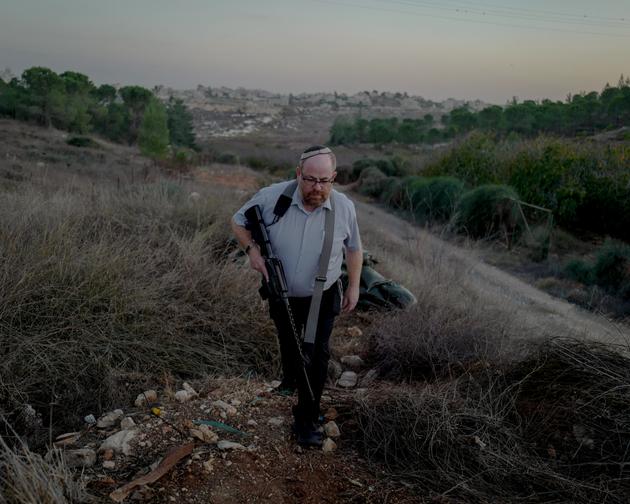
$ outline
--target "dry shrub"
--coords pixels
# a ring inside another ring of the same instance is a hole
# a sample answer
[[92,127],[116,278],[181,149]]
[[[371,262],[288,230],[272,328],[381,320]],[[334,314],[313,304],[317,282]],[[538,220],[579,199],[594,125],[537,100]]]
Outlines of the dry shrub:
[[51,456],[45,459],[41,456],[31,451],[23,444],[14,449],[8,446],[0,435],[0,504],[68,504],[86,502],[87,495],[82,484],[76,481],[72,472],[65,464],[58,451],[51,452]]
[[506,376],[522,427],[525,438],[534,443],[543,456],[552,450],[562,471],[583,479],[601,473],[611,477],[630,477],[626,467],[630,462],[630,416],[627,411],[630,400],[630,359],[625,348],[609,345],[565,339],[555,339],[543,344],[533,355],[509,370]]
[[379,368],[380,375],[395,380],[429,380],[439,377],[458,375],[469,369],[484,365],[489,360],[495,361],[502,358],[505,338],[504,328],[499,326],[487,326],[483,317],[479,317],[474,311],[459,310],[449,305],[440,304],[440,300],[436,298],[434,306],[428,306],[425,299],[424,303],[417,305],[402,313],[383,317],[379,322],[371,327],[370,354],[374,364]]
[[557,339],[539,344],[527,358],[502,366],[491,363],[486,367],[445,382],[440,380],[423,386],[376,389],[356,400],[355,414],[358,423],[359,445],[370,461],[385,465],[391,475],[411,481],[417,491],[462,499],[466,502],[626,502],[630,486],[630,419],[627,406],[630,402],[630,359],[624,349],[569,339]]
[[9,415],[28,403],[44,416],[44,425],[49,424],[51,411],[58,426],[78,421],[84,414],[97,413],[138,393],[138,389],[120,389],[130,372],[156,377],[166,372],[182,377],[268,371],[274,359],[275,339],[250,274],[243,274],[243,265],[228,256],[230,194],[210,193],[195,201],[182,186],[164,181],[118,191],[113,188],[60,190],[47,195],[34,190],[5,194],[0,203],[0,406]]

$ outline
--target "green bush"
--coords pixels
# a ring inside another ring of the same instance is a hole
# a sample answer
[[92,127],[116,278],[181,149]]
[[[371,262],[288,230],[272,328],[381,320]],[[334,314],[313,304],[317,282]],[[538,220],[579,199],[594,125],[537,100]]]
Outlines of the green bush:
[[379,201],[390,207],[397,209],[402,208],[402,198],[403,180],[398,177],[387,177],[386,181],[383,184],[383,190],[379,197]]
[[356,161],[352,164],[351,179],[353,182],[359,179],[363,170],[367,169],[365,168],[376,166],[376,162],[372,159],[361,159]]
[[238,155],[235,154],[230,152],[222,152],[216,155],[216,162],[223,164],[225,164],[234,165],[239,164],[239,160]]
[[473,186],[480,184],[505,184],[514,188],[523,201],[547,208],[553,212],[555,222],[568,229],[585,230],[608,234],[621,239],[630,240],[630,171],[627,166],[630,155],[630,144],[607,144],[542,137],[532,140],[502,139],[487,134],[473,133],[447,151],[438,159],[427,167],[424,173],[430,176],[448,175],[456,177]]
[[452,177],[433,177],[420,179],[411,184],[410,188],[414,214],[424,222],[430,223],[435,221],[442,222],[449,220],[453,213],[464,190],[464,183]]
[[588,285],[592,284],[594,281],[592,266],[585,261],[577,259],[573,259],[567,263],[563,270],[564,275],[571,279],[582,283]]
[[595,263],[592,270],[594,278],[596,283],[611,292],[622,296],[630,298],[630,245],[625,244],[616,240],[608,239],[597,253]]
[[362,194],[373,197],[379,197],[383,191],[387,182],[387,176],[382,171],[375,167],[369,167],[362,171],[359,181],[359,192]]
[[455,222],[458,228],[475,238],[485,238],[499,233],[502,228],[508,233],[508,237],[516,233],[522,223],[517,205],[518,195],[511,187],[500,185],[489,184],[480,186],[463,194],[458,206],[455,218]]

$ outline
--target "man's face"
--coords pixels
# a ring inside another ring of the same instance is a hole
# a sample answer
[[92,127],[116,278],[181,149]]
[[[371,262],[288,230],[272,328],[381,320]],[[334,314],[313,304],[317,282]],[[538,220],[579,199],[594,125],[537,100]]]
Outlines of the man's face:
[[[334,171],[331,158],[327,155],[316,155],[306,160],[302,168],[297,168],[297,174],[304,204],[311,206],[318,207],[322,205],[328,197],[332,188],[332,181],[337,173]],[[325,180],[329,180],[329,183],[315,182],[311,179]]]

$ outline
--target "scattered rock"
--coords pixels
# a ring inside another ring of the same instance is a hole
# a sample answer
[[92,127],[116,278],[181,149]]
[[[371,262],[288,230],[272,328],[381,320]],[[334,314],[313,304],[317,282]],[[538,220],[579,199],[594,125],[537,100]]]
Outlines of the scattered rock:
[[332,408],[328,408],[324,415],[324,419],[328,422],[335,420],[338,416],[338,413],[336,409],[331,407]]
[[373,384],[373,383],[378,377],[378,370],[376,369],[371,369],[361,378],[360,382],[360,386],[363,387],[367,387]]
[[278,427],[284,424],[284,418],[282,417],[272,417],[267,420],[267,423],[272,426],[277,427]]
[[117,409],[104,415],[100,417],[97,423],[97,427],[102,429],[114,427],[123,417],[125,413],[121,409]]
[[237,412],[236,408],[233,406],[221,400],[217,400],[212,403],[212,406],[222,410],[222,411],[231,416],[236,414]]
[[360,370],[364,365],[364,361],[360,356],[356,355],[346,355],[341,358],[341,362],[345,367],[350,369],[356,371]]
[[282,381],[276,380],[272,381],[270,384],[271,389],[272,388],[276,388],[280,386],[281,382]]
[[158,396],[156,390],[148,390],[138,395],[134,403],[135,406],[139,408],[158,401]]
[[330,438],[326,438],[323,443],[322,447],[322,451],[325,452],[331,452],[335,451],[337,446],[335,442],[331,439]]
[[214,469],[213,463],[214,461],[213,459],[209,459],[202,464],[204,472],[208,473],[212,473]]
[[249,419],[247,422],[247,425],[250,426],[257,426],[258,424],[258,422],[257,421],[253,419]]
[[356,386],[358,379],[358,377],[356,373],[352,371],[346,371],[342,373],[342,374],[337,383],[339,387],[346,388],[352,388]]
[[184,390],[188,392],[193,396],[197,396],[199,395],[195,390],[189,383],[185,382],[184,382],[182,386]]
[[206,425],[202,424],[190,430],[190,434],[194,437],[206,443],[211,444],[216,444],[219,439],[218,435],[213,431]]
[[244,450],[246,449],[242,444],[226,440],[222,440],[218,442],[217,447],[221,450]]
[[328,421],[324,426],[324,432],[327,436],[331,438],[335,438],[340,437],[340,432],[339,428],[335,422],[333,421]]
[[355,391],[355,392],[354,396],[356,400],[359,400],[363,398],[367,395],[368,391],[368,389],[366,388],[357,388]]
[[92,467],[96,462],[97,456],[94,450],[87,448],[81,448],[83,449],[69,450],[62,452],[62,456],[67,465],[71,468],[88,467]]
[[330,382],[334,384],[338,380],[341,375],[343,371],[341,364],[334,360],[330,359],[328,364],[328,368],[327,375]]
[[110,436],[103,442],[99,448],[99,452],[103,452],[106,450],[110,449],[117,453],[121,453],[125,455],[130,455],[131,453],[130,441],[136,436],[137,432],[136,430],[122,430]]
[[237,399],[231,399],[230,402],[230,404],[236,407],[240,406],[241,405],[241,401]]
[[346,333],[349,337],[354,338],[358,338],[362,336],[363,334],[362,330],[357,326],[354,326],[347,328]]
[[183,403],[187,402],[194,398],[196,396],[195,395],[186,390],[180,390],[175,393],[175,398],[178,402]]
[[67,433],[57,436],[57,437],[53,444],[54,447],[61,447],[68,446],[74,444],[78,440],[81,435],[81,432],[70,432],[72,433]]
[[111,470],[115,469],[116,465],[115,461],[111,460],[107,460],[102,463],[103,470],[104,469]]
[[129,430],[135,427],[136,425],[132,417],[126,417],[121,420],[120,426],[122,430]]
[[84,422],[90,425],[92,425],[96,423],[96,419],[94,415],[92,414],[90,414],[84,417]]

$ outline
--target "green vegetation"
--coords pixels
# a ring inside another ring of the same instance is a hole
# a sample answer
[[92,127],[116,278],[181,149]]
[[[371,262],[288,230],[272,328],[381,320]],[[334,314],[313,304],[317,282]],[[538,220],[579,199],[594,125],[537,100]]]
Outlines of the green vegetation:
[[[84,74],[68,71],[58,74],[45,67],[33,67],[24,71],[20,78],[13,78],[7,83],[0,80],[0,116],[23,120],[34,121],[44,126],[52,126],[81,135],[95,133],[115,142],[133,144],[142,143],[151,155],[161,157],[165,154],[170,137],[171,144],[176,147],[195,148],[192,126],[192,117],[181,101],[171,99],[165,112],[157,111],[164,106],[158,103],[151,90],[138,86],[126,86],[118,89],[108,84],[97,86]],[[143,120],[148,109],[151,116],[142,133]],[[145,135],[140,142],[140,135]]]
[[155,99],[152,99],[145,108],[138,135],[138,143],[141,151],[144,155],[155,158],[163,158],[167,155],[169,140],[169,131],[167,123],[167,115],[165,107]]
[[606,85],[601,93],[593,92],[569,95],[565,102],[544,99],[540,102],[526,100],[520,103],[515,99],[503,107],[491,105],[478,112],[471,111],[468,105],[458,107],[441,117],[442,128],[436,129],[432,115],[425,115],[423,119],[376,118],[369,120],[361,118],[338,118],[330,129],[330,145],[365,143],[386,144],[394,141],[403,144],[433,144],[449,140],[475,130],[490,132],[502,135],[516,134],[529,137],[545,134],[568,136],[590,134],[607,129],[630,125],[630,79],[622,75],[617,86]]
[[514,188],[522,200],[552,210],[556,223],[567,229],[577,231],[587,230],[601,234],[607,234],[626,240],[630,239],[630,171],[627,166],[630,155],[630,145],[622,143],[610,145],[593,142],[588,143],[544,137],[527,141],[502,140],[493,135],[481,133],[473,133],[450,149],[426,169],[425,173],[432,176],[447,175],[456,177],[471,185],[486,184],[505,184]]
[[587,285],[598,285],[611,294],[616,295],[624,299],[630,300],[630,245],[611,239],[607,239],[597,253],[594,262],[579,260],[572,260],[565,266],[564,271],[566,276]]
[[518,194],[510,187],[498,185],[482,185],[464,194],[458,204],[457,208],[456,225],[467,234],[475,238],[484,238],[504,232],[509,236],[515,233],[521,223],[517,204]]

